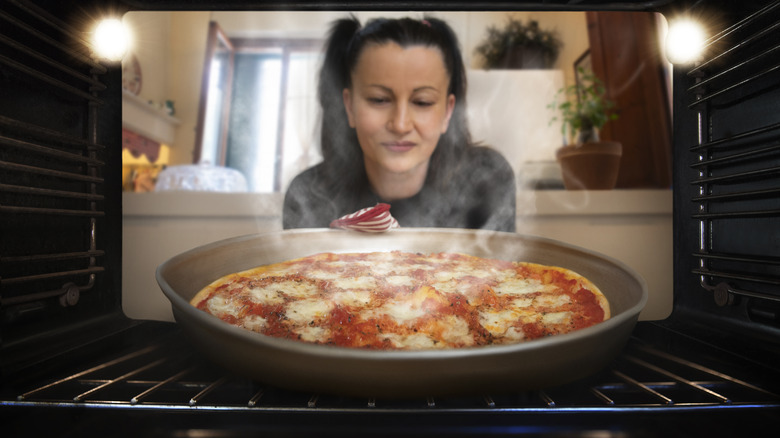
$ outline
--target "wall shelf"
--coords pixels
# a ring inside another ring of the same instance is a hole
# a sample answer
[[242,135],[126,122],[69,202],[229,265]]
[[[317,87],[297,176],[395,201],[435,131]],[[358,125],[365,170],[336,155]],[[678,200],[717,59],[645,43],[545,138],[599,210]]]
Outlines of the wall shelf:
[[181,123],[178,119],[169,115],[165,112],[152,106],[141,98],[123,89],[122,102],[122,127],[136,133],[163,144],[170,146],[174,145],[176,127]]

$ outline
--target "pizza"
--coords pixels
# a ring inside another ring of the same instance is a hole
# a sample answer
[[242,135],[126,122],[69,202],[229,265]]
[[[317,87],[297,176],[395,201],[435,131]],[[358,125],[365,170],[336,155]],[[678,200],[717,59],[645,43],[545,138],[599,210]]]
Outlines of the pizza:
[[390,350],[413,350],[455,348],[516,343],[576,331],[609,319],[610,313],[608,301],[594,284],[575,272],[559,267],[478,257],[460,253],[438,253],[424,254],[398,251],[356,253],[323,253],[258,267],[222,277],[201,290],[191,301],[192,305],[228,323],[269,336],[306,342],[344,347]]

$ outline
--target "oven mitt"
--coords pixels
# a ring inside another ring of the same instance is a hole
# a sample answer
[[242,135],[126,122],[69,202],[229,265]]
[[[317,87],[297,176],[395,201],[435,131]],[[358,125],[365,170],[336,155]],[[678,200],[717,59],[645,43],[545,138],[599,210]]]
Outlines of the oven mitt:
[[364,208],[354,213],[343,216],[331,222],[329,227],[366,232],[384,232],[394,228],[399,228],[398,222],[390,213],[390,204],[378,203],[374,207]]

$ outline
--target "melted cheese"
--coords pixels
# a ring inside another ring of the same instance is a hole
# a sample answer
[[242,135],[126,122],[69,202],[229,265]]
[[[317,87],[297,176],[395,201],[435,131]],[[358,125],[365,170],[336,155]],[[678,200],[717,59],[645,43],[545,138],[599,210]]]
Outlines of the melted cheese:
[[398,301],[390,302],[378,309],[377,313],[378,315],[385,314],[393,319],[397,322],[403,324],[426,315],[425,310],[418,306],[414,306],[413,300],[404,300],[402,301]]
[[332,302],[314,299],[307,299],[291,302],[287,307],[286,314],[287,318],[297,324],[306,325],[327,315],[334,306]]
[[286,280],[276,283],[271,283],[267,285],[252,289],[249,291],[253,300],[262,304],[277,304],[284,300],[284,297],[299,298],[306,298],[317,295],[319,289],[316,283],[308,282],[304,281]]
[[441,334],[444,341],[457,345],[470,346],[474,344],[474,339],[467,322],[462,318],[450,315],[447,315],[441,322],[440,326],[442,326],[443,330]]
[[234,317],[240,317],[241,306],[236,301],[234,295],[217,295],[207,302],[207,308],[210,313],[219,317],[226,315]]
[[434,281],[442,283],[447,283],[462,276],[458,273],[450,271],[441,271],[434,274]]
[[519,316],[518,312],[512,308],[507,310],[499,311],[483,311],[479,313],[479,323],[494,336],[498,336],[502,335],[506,332],[510,325],[517,321]]
[[542,316],[541,320],[544,325],[551,325],[566,324],[570,320],[571,316],[571,312],[565,311],[563,312],[557,312],[547,313]]
[[510,295],[521,295],[539,292],[543,292],[547,290],[538,280],[512,278],[514,279],[508,279],[500,282],[494,290],[497,294]]
[[266,319],[261,317],[257,315],[248,315],[242,320],[241,327],[254,331],[258,332],[262,332],[266,325]]
[[283,303],[285,299],[284,294],[277,285],[269,285],[265,287],[255,288],[246,291],[251,301],[260,304],[279,304]]
[[330,298],[331,301],[342,306],[358,307],[364,307],[369,305],[373,302],[373,298],[371,294],[364,290],[344,290],[332,294]]
[[442,304],[446,303],[446,299],[437,291],[431,287],[423,286],[418,289],[411,295],[411,299],[414,306],[417,307],[421,306],[425,300],[430,299]]
[[301,327],[294,331],[299,335],[301,340],[309,342],[326,342],[330,336],[330,331],[325,328],[316,326],[310,326],[306,325],[308,326]]
[[392,286],[410,286],[408,287],[414,286],[414,280],[411,276],[395,275],[393,276],[389,276],[385,277],[385,281]]
[[307,276],[314,279],[323,280],[329,280],[327,281],[337,280],[343,278],[344,274],[341,272],[336,271],[318,270],[311,270],[307,272]]
[[535,297],[534,304],[538,306],[555,308],[563,306],[570,303],[571,299],[568,295],[562,294],[546,294]]
[[439,281],[432,284],[432,287],[437,290],[444,293],[457,293],[459,284],[465,289],[467,289],[467,287],[456,280],[451,279],[444,281]]
[[[396,348],[405,349],[429,349],[437,347],[437,343],[432,338],[425,334],[421,333],[415,333],[410,335],[392,334],[386,334],[381,337],[384,339],[388,339]],[[443,345],[439,346],[443,348]]]
[[525,333],[520,328],[516,327],[509,327],[504,334],[503,343],[514,343],[523,341],[525,338]]
[[512,306],[518,309],[526,308],[533,305],[534,303],[534,299],[532,298],[520,298],[518,299],[512,300]]
[[360,276],[362,277],[343,278],[339,278],[335,279],[331,282],[331,286],[336,288],[343,289],[376,289],[377,285],[377,282],[375,278],[370,276]]
[[382,261],[380,257],[380,259],[376,261],[360,261],[356,263],[359,266],[365,267],[372,275],[385,276],[395,273],[397,274],[405,271],[402,266],[398,266],[390,261]]

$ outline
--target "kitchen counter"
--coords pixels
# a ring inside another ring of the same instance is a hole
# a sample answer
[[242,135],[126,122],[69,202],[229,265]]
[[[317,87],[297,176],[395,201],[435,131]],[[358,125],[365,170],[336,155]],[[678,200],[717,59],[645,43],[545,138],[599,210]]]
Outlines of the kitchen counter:
[[[554,239],[593,250],[621,261],[638,272],[647,283],[651,298],[639,319],[658,320],[670,315],[672,304],[672,192],[668,190],[550,191],[519,191],[517,195],[517,233]],[[174,255],[204,244],[236,236],[281,230],[282,194],[179,192],[155,192],[151,193],[124,193],[123,198],[123,307],[128,317],[140,319],[173,320],[169,303],[158,287],[154,274],[157,266]]]
[[517,223],[516,232],[554,239],[595,251],[623,262],[642,276],[647,284],[649,292],[648,304],[640,315],[640,320],[658,320],[666,318],[672,311],[673,279],[673,254],[672,191],[668,190],[554,191],[519,192],[517,202]]
[[[281,219],[283,194],[229,193],[191,192],[180,191],[173,192],[133,193],[127,192],[123,194],[124,217],[157,216],[161,217],[188,216],[229,217],[255,216]],[[587,191],[543,190],[541,191],[519,191],[517,196],[518,212],[518,220],[528,216],[564,215],[569,216],[581,216],[615,214],[672,214],[672,192],[668,190],[633,190]]]

